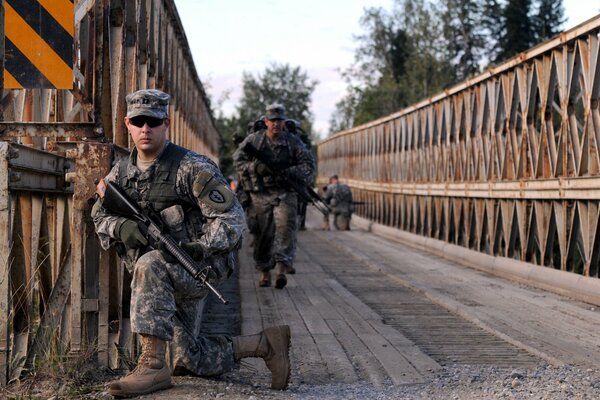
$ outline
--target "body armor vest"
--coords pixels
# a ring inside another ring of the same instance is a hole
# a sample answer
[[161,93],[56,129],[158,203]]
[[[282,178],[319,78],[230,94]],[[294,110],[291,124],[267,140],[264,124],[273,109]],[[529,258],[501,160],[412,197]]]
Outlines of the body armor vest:
[[[265,155],[269,159],[272,161],[277,171],[280,171],[291,166],[296,164],[293,147],[295,144],[290,140],[286,141],[287,145],[270,144],[266,136],[266,131],[263,131],[258,139],[253,143],[257,150]],[[255,173],[251,173],[252,186],[251,184],[252,191],[262,191],[266,189],[280,186],[274,176],[260,176]]]
[[[127,173],[128,163],[121,163],[119,173],[119,184],[127,193],[131,198],[135,200],[142,209],[148,209],[149,205],[153,211],[159,212],[168,207],[179,204],[185,209],[189,208],[192,204],[183,200],[177,196],[175,188],[177,173],[181,161],[185,156],[189,150],[169,142],[166,148],[160,156],[156,167],[152,166],[149,168],[156,168],[150,179],[146,181],[138,181],[138,186],[134,180],[130,180]],[[144,187],[140,191],[140,186]]]

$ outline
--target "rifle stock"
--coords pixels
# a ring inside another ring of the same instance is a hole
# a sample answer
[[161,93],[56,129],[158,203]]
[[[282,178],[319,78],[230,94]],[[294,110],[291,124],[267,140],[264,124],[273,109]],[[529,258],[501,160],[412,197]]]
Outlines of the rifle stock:
[[103,207],[112,212],[121,216],[136,220],[140,226],[153,240],[155,249],[160,242],[163,248],[177,260],[191,276],[212,291],[215,296],[224,304],[228,304],[228,302],[208,280],[208,276],[211,271],[219,277],[219,272],[211,267],[201,268],[191,256],[177,244],[173,238],[167,233],[163,232],[157,222],[143,212],[121,187],[112,182],[109,182],[104,184],[105,190],[99,193],[103,200]]
[[247,154],[263,163],[272,171],[275,176],[282,178],[282,180],[288,187],[296,192],[301,199],[314,205],[323,215],[327,216],[332,211],[329,207],[311,187],[305,184],[298,182],[297,180],[285,173],[279,168],[266,156],[257,150],[252,143],[247,142],[242,149]]

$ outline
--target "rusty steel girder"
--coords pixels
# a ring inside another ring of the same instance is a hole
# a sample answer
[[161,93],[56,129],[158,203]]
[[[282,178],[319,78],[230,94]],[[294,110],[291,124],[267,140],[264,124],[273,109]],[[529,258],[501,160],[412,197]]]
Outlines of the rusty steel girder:
[[[73,90],[44,89],[0,90],[0,325],[0,385],[18,376],[55,339],[61,352],[74,356],[94,352],[100,362],[112,367],[120,366],[119,351],[125,349],[134,355],[126,309],[128,283],[116,254],[101,250],[93,228],[90,212],[94,197],[95,180],[107,174],[116,158],[126,155],[131,145],[123,120],[126,110],[125,95],[138,89],[156,88],[171,94],[169,139],[218,162],[221,139],[212,116],[208,98],[196,71],[188,44],[173,0],[74,0],[74,38]],[[4,33],[2,10],[0,2],[0,36]],[[0,47],[0,63],[4,58],[4,48]],[[0,89],[4,83],[0,73]]]

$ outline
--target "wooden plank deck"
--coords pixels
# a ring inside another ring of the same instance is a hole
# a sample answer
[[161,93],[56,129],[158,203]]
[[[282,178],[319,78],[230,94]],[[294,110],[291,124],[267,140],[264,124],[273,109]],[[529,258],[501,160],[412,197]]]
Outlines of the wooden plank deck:
[[[432,379],[432,373],[440,368],[439,364],[422,352],[408,339],[393,328],[384,324],[381,317],[326,273],[321,266],[320,262],[350,262],[343,257],[336,261],[331,254],[315,256],[307,246],[302,244],[304,236],[315,232],[299,232],[299,244],[295,266],[297,271],[296,275],[288,275],[288,285],[283,289],[258,287],[258,274],[254,268],[250,249],[246,243],[240,252],[240,279],[242,334],[251,334],[273,324],[290,324],[292,335],[291,357],[292,361],[292,375],[290,384],[322,384],[367,382],[379,387],[391,384],[401,385],[426,382]],[[268,371],[260,359],[242,363],[241,369],[268,379]]]

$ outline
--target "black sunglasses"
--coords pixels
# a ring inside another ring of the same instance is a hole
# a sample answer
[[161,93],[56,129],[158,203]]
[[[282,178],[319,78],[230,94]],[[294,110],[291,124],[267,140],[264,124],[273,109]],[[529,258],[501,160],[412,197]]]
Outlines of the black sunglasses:
[[159,126],[163,124],[164,123],[164,119],[146,116],[138,116],[130,118],[129,117],[129,122],[133,125],[137,127],[143,127],[146,123],[150,128],[154,128]]

